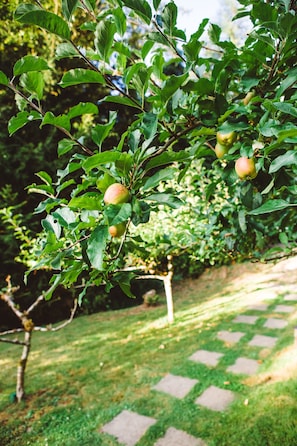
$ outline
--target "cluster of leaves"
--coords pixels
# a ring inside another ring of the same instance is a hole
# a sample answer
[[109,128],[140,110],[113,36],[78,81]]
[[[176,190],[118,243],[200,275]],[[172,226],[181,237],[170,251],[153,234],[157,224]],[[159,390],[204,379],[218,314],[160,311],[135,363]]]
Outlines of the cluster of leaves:
[[[64,134],[58,145],[57,156],[67,160],[64,168],[58,170],[55,179],[43,170],[37,174],[42,183],[31,185],[31,191],[41,193],[44,197],[35,212],[47,216],[41,220],[46,239],[37,247],[35,268],[52,268],[54,273],[48,298],[59,283],[67,287],[79,281],[85,283],[80,299],[84,296],[89,284],[112,286],[118,283],[128,294],[131,275],[123,272],[127,253],[136,252],[141,243],[141,232],[135,236],[129,235],[129,227],[148,224],[151,212],[164,205],[172,209],[180,207],[182,201],[167,181],[173,178],[177,166],[178,170],[177,183],[182,182],[195,159],[204,160],[197,166],[219,171],[220,175],[210,176],[208,191],[201,199],[210,202],[219,189],[219,200],[226,199],[226,206],[209,205],[207,214],[199,215],[197,220],[205,232],[205,243],[215,243],[213,226],[232,252],[240,237],[227,237],[226,221],[232,219],[231,233],[247,234],[249,244],[272,228],[283,231],[282,241],[295,240],[297,229],[295,211],[296,201],[297,127],[296,88],[297,67],[295,54],[297,33],[296,1],[240,1],[242,8],[236,17],[249,16],[254,28],[240,47],[221,37],[221,28],[204,19],[188,40],[183,31],[177,28],[177,8],[173,1],[161,7],[161,0],[153,0],[153,9],[146,0],[107,0],[99,11],[95,0],[62,0],[60,14],[43,9],[38,2],[18,5],[14,18],[20,23],[38,26],[59,37],[54,58],[66,67],[57,87],[70,91],[74,88],[90,84],[94,86],[94,100],[73,105],[57,115],[43,103],[46,73],[52,69],[44,58],[30,55],[24,56],[13,65],[11,77],[0,71],[0,83],[15,94],[19,112],[9,120],[8,129],[10,136],[34,120],[42,128],[46,125],[53,126]],[[239,181],[234,174],[234,161],[240,156],[255,157],[259,176],[252,183]],[[120,205],[104,205],[103,196],[108,186],[119,181],[130,190],[131,201]],[[237,132],[237,140],[223,160],[216,160],[214,150],[217,130]],[[133,118],[117,138],[110,140],[123,107],[131,109]],[[118,241],[109,237],[108,226],[128,221],[124,237]],[[100,115],[101,104],[113,104],[113,109],[104,122],[97,123],[94,117]],[[90,119],[91,130],[77,136],[74,123]],[[214,50],[205,52],[202,37],[207,28]],[[137,45],[131,46],[130,37],[135,25],[140,32]],[[72,25],[73,19],[83,15],[84,19],[77,34]],[[95,97],[98,85],[106,91],[105,98]],[[193,240],[179,240],[179,246],[191,245]],[[224,196],[221,184],[228,184],[228,194]],[[253,236],[248,234],[251,227],[257,228]],[[70,69],[66,62],[70,59],[73,64]],[[89,36],[80,42],[83,33]],[[195,239],[195,230],[189,237]]]

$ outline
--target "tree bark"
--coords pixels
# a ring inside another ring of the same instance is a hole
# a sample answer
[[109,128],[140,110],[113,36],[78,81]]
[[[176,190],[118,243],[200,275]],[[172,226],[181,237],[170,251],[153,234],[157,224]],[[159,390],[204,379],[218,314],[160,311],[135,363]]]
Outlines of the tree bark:
[[17,369],[17,373],[16,394],[17,401],[19,404],[22,400],[24,396],[25,392],[24,393],[25,385],[25,374],[27,362],[31,347],[31,343],[32,331],[25,331],[24,340],[24,346],[22,352],[21,358]]

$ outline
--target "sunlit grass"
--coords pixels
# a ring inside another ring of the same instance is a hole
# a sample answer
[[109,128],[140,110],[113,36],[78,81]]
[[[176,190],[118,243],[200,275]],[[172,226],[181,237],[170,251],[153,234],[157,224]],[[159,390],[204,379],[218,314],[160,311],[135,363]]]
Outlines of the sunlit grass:
[[[275,347],[266,350],[247,346],[255,333],[276,336],[275,331],[262,328],[263,317],[274,315],[271,310],[276,303],[282,302],[282,294],[267,285],[270,272],[268,266],[264,277],[260,268],[247,265],[238,272],[237,267],[224,268],[224,276],[218,280],[219,270],[207,273],[202,278],[177,284],[174,289],[175,321],[171,326],[167,324],[165,303],[155,308],[141,307],[80,317],[62,331],[54,333],[36,333],[33,337],[33,345],[29,360],[26,378],[27,399],[21,405],[11,404],[9,397],[14,392],[16,369],[20,349],[14,345],[0,344],[0,444],[4,446],[26,445],[117,446],[116,440],[106,434],[99,433],[100,427],[126,408],[156,418],[157,422],[136,446],[152,446],[170,425],[206,440],[209,446],[292,446],[297,443],[297,397],[296,359],[293,332],[297,312],[285,316],[289,323],[285,329],[279,331],[279,338]],[[237,398],[230,409],[223,413],[213,413],[196,405],[195,400],[210,384],[236,391]],[[167,372],[198,379],[198,383],[182,401],[151,389]],[[251,378],[227,373],[226,368],[240,356],[260,359],[260,372]],[[217,368],[210,368],[187,359],[199,348],[220,352],[224,354]],[[259,315],[259,320],[254,327],[242,324],[232,325],[236,314],[257,314],[247,307],[265,300],[269,296],[268,309]],[[224,343],[217,338],[218,331],[230,329],[245,332],[244,336],[235,346]],[[279,275],[273,281],[272,286],[285,277]]]

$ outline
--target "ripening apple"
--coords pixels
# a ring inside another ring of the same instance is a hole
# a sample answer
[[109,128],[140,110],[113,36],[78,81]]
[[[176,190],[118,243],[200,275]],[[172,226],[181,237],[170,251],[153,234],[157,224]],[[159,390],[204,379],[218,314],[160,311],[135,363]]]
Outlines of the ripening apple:
[[216,135],[217,141],[220,144],[229,148],[232,146],[236,139],[236,132],[234,131],[228,131],[230,132],[224,131],[218,131]]
[[216,146],[215,147],[215,153],[218,159],[219,157],[219,159],[223,158],[226,153],[228,153],[228,149],[230,149],[226,146],[224,146],[217,142]]
[[115,225],[113,225],[108,228],[109,234],[113,237],[120,237],[125,233],[126,227],[126,222],[122,222]]
[[120,204],[128,202],[130,195],[128,190],[123,184],[119,183],[112,183],[106,190],[104,196],[104,200],[105,204]]
[[242,180],[254,179],[257,175],[257,171],[255,166],[255,162],[253,158],[242,157],[238,159],[237,159],[235,163],[235,170],[239,178]]

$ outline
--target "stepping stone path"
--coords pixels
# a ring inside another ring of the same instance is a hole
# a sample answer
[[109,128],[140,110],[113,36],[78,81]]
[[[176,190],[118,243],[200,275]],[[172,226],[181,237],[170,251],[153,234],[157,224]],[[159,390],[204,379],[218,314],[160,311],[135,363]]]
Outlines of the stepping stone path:
[[285,305],[277,305],[274,310],[274,312],[285,313],[289,313],[293,312],[295,308],[293,306]]
[[256,316],[243,315],[239,315],[232,321],[235,323],[243,323],[247,324],[254,325],[258,319],[258,317]]
[[258,369],[259,365],[259,364],[256,360],[243,357],[239,357],[234,364],[234,365],[227,367],[227,371],[238,374],[242,374],[251,375],[256,373]]
[[263,311],[267,311],[267,310],[269,306],[268,304],[253,304],[255,305],[251,305],[247,308],[250,310]]
[[149,427],[156,423],[156,419],[145,416],[126,410],[124,410],[118,415],[110,422],[103,426],[102,432],[107,433],[116,437],[119,442],[124,444],[127,446],[134,446],[140,439],[145,433]]
[[177,398],[181,399],[185,397],[199,381],[195,379],[191,379],[186,377],[176,376],[171,374],[167,374],[157,385],[152,388],[154,389],[163,392],[167,393]]
[[170,427],[167,431],[164,437],[158,440],[155,444],[155,446],[206,446],[206,442],[205,444],[201,439],[194,437],[190,435],[185,432],[178,430],[172,427]]
[[278,329],[283,329],[286,325],[287,327],[288,322],[284,320],[280,319],[272,318],[268,318],[265,323],[264,326],[265,328]]
[[273,348],[277,341],[277,339],[276,337],[261,335],[255,335],[251,341],[249,343],[250,346],[255,346],[269,348]]
[[242,332],[234,332],[224,331],[220,331],[217,336],[218,338],[219,339],[228,343],[236,343],[246,334]]
[[[100,432],[114,436],[122,446],[135,446],[150,428],[157,423],[157,419],[146,416],[128,410],[124,410],[101,428]],[[217,412],[226,411],[238,395],[231,390],[211,385],[199,394],[194,402],[197,408]],[[168,373],[151,389],[167,394],[171,397],[181,400],[187,396],[191,391],[195,392],[194,388],[200,380]],[[287,315],[296,311],[294,305],[286,305],[278,304],[274,306],[271,302],[267,304],[260,301],[274,299],[279,295],[274,291],[260,290],[250,294],[254,303],[248,306],[248,310],[262,312],[261,316],[272,306],[268,313],[280,313]],[[204,439],[195,437],[186,432],[171,426],[166,431],[161,438],[157,439],[153,446],[208,446]],[[246,357],[238,357],[233,364],[227,367],[226,372],[242,375],[252,375],[257,373],[260,364],[257,360]],[[191,355],[188,359],[194,362],[203,364],[211,370],[218,365],[224,353],[199,349]],[[252,348],[259,348],[271,349],[276,345],[278,338],[274,336],[255,333],[252,339],[246,344]],[[217,334],[217,339],[231,345],[238,343],[245,335],[245,331],[220,330]],[[287,321],[279,317],[268,317],[261,325],[262,329],[277,330],[277,334],[288,325]],[[256,315],[241,314],[236,316],[232,321],[232,325],[237,324],[255,325],[260,318]],[[283,297],[284,302],[297,302],[297,294],[288,294]]]
[[203,392],[201,396],[196,399],[195,403],[202,406],[214,411],[222,411],[226,409],[229,405],[235,398],[235,393],[229,390],[222,389],[212,385]]
[[208,366],[215,366],[218,364],[219,360],[223,355],[222,353],[208,351],[206,350],[199,350],[193,354],[189,359],[196,362],[200,362]]

